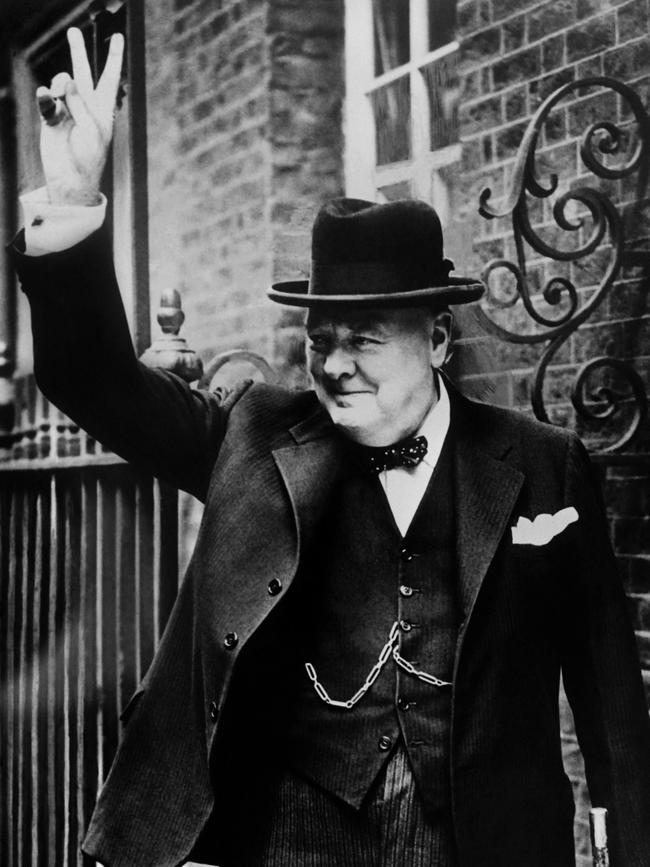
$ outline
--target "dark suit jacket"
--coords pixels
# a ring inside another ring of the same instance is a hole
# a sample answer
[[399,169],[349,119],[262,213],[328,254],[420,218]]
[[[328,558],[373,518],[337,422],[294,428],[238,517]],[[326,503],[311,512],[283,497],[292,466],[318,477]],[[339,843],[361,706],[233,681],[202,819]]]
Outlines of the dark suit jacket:
[[[108,866],[176,865],[187,855],[211,810],[213,799],[209,762],[219,724],[210,712],[212,702],[222,709],[240,651],[280,599],[289,592],[302,554],[315,533],[339,464],[341,440],[313,395],[260,385],[251,387],[227,410],[211,395],[193,391],[174,376],[140,367],[134,359],[107,246],[99,233],[72,250],[32,260],[16,255],[18,271],[32,306],[36,373],[41,389],[71,417],[114,450],[203,499],[206,505],[197,545],[160,648],[129,709],[124,739],[99,801],[83,847]],[[454,393],[451,408],[458,434],[454,447],[458,572],[463,613],[454,671],[451,759],[453,813],[461,867],[566,867],[573,864],[572,791],[562,766],[558,713],[560,670],[573,708],[593,803],[609,808],[613,863],[619,867],[647,867],[650,863],[650,734],[635,645],[601,507],[584,449],[574,435],[529,420],[521,414],[473,403]],[[575,506],[580,518],[543,547],[513,545],[510,529],[521,515],[530,518],[568,506]],[[266,588],[273,577],[282,583],[282,593],[271,597]],[[224,637],[233,631],[239,638],[234,648]]]

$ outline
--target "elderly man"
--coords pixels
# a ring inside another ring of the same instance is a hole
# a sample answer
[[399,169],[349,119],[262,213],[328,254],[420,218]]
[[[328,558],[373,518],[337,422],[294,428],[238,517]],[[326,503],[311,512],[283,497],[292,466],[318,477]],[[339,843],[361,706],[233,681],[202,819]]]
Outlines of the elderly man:
[[381,204],[341,198],[322,209],[314,226],[311,280],[277,284],[269,294],[275,302],[307,308],[308,362],[315,390],[299,393],[262,385],[243,385],[223,404],[166,373],[143,368],[134,357],[104,234],[98,182],[109,142],[122,43],[115,37],[104,74],[94,90],[80,33],[70,31],[74,81],[62,75],[37,93],[43,114],[42,147],[49,203],[28,196],[24,252],[14,256],[32,308],[36,375],[45,394],[110,448],[206,501],[195,553],[155,660],[125,713],[125,733],[84,842],[85,851],[106,865],[172,867],[190,858],[228,867],[325,865],[441,867],[568,867],[574,864],[572,792],[561,759],[558,710],[560,671],[573,707],[593,802],[609,809],[614,864],[645,867],[650,863],[650,736],[636,653],[598,495],[578,438],[511,412],[466,401],[439,372],[449,350],[450,305],[478,299],[480,283],[450,276],[437,214],[422,202]]

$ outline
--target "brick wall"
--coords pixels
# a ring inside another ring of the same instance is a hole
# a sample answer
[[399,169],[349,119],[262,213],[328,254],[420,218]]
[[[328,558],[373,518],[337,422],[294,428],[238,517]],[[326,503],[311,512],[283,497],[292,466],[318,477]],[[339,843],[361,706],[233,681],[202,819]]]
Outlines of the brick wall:
[[[517,260],[508,218],[486,222],[476,211],[480,191],[488,185],[493,191],[493,205],[502,204],[512,178],[514,159],[526,125],[543,100],[560,85],[588,75],[611,75],[633,86],[647,105],[650,88],[650,44],[647,0],[618,3],[605,0],[555,0],[536,4],[523,0],[469,0],[459,3],[462,84],[461,117],[463,160],[455,191],[456,217],[476,240],[471,268],[478,274],[489,260],[501,257]],[[650,311],[646,281],[641,267],[624,266],[610,294],[582,328],[562,346],[552,360],[546,379],[545,398],[549,417],[554,423],[576,428],[595,450],[605,442],[599,426],[582,422],[570,403],[570,385],[582,363],[601,354],[633,361],[647,383],[650,366]],[[646,186],[635,177],[621,181],[595,180],[580,161],[578,143],[584,128],[595,120],[628,121],[629,115],[617,95],[592,89],[573,93],[550,115],[538,145],[540,179],[547,179],[550,169],[560,175],[559,193],[586,182],[610,196],[624,214],[626,245],[647,249],[650,242]],[[609,468],[605,488],[612,537],[628,593],[643,665],[650,679],[650,537],[648,487],[650,468]],[[468,390],[529,412],[532,372],[544,346],[506,343],[484,336],[470,316],[460,314],[461,339],[454,370]],[[530,285],[538,294],[552,275],[569,278],[576,287],[582,304],[594,295],[612,251],[607,236],[593,254],[575,263],[555,262],[527,249]],[[582,806],[578,816],[579,851],[585,865],[589,864],[585,825],[585,788],[570,713],[563,705],[563,736],[566,762]],[[533,200],[530,207],[532,225],[550,244],[570,250],[585,233],[559,231],[547,201]],[[532,330],[530,320],[519,305],[492,314],[503,327],[520,332]],[[503,298],[509,287],[503,273],[494,275],[495,294]],[[545,315],[558,315],[537,295],[534,302]],[[646,431],[643,438],[647,452],[650,436]],[[613,424],[606,436],[616,432]]]
[[296,317],[269,303],[264,294],[273,279],[298,278],[309,269],[309,227],[322,200],[342,193],[341,103],[342,99],[342,0],[271,0],[149,0],[147,7],[147,59],[152,307],[163,288],[181,288],[187,317],[185,332],[204,359],[233,347],[250,348],[273,360],[286,375],[302,351],[296,340]]

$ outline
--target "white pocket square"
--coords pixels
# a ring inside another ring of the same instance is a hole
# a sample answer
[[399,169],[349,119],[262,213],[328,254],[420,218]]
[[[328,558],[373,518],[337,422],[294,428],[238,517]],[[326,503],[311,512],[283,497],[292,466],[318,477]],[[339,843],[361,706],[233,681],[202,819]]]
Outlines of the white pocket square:
[[517,525],[511,528],[513,544],[526,544],[540,546],[547,544],[550,540],[560,533],[570,524],[578,520],[578,512],[573,506],[564,508],[553,514],[539,514],[532,521],[524,517],[519,517]]

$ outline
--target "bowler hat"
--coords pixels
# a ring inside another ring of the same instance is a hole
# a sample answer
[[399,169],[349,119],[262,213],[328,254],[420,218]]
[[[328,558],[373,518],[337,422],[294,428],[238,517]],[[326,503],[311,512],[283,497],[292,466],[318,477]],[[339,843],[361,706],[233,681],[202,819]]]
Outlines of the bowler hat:
[[287,305],[308,307],[325,306],[373,306],[377,307],[436,306],[466,303],[478,299],[485,289],[479,280],[448,276],[454,264],[443,256],[442,228],[436,211],[424,201],[402,200],[379,204],[357,199],[337,198],[322,207],[315,220],[312,233],[312,257],[310,279],[274,283],[267,294],[273,301]]

